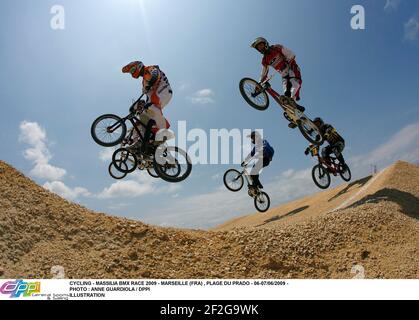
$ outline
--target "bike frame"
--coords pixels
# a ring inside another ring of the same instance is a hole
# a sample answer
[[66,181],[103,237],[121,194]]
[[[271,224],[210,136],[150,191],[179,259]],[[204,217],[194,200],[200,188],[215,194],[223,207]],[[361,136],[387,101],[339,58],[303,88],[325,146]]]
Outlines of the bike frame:
[[331,156],[329,157],[331,161],[331,163],[328,162],[323,158],[318,155],[318,159],[319,163],[327,168],[329,172],[333,174],[336,177],[339,172],[339,168],[337,163],[335,162],[336,158]]
[[244,167],[241,173],[237,176],[237,180],[240,177],[244,176],[245,179],[248,185],[251,185],[253,182],[248,171],[247,172],[247,167],[248,166]]
[[[132,112],[127,116],[123,118],[111,126],[106,129],[111,133],[118,129],[121,125],[121,123],[123,123],[127,121],[130,121],[134,129],[137,133],[139,137],[139,140],[143,143],[145,142],[145,138],[141,133],[140,129],[138,128],[138,124],[139,124],[146,129],[147,129],[147,125],[142,122],[137,116],[135,112]],[[130,109],[140,102],[140,101],[144,95],[143,93],[131,106]],[[139,114],[140,115],[145,111],[144,107]],[[132,131],[131,134],[129,135],[132,135]]]
[[[337,158],[335,157],[329,156],[329,157],[331,161],[330,163],[320,155],[320,150],[318,150],[316,155],[319,163],[320,164],[324,167],[331,173],[336,177],[339,172],[339,165],[340,164],[336,163]],[[318,147],[313,147],[309,149],[311,151]]]
[[273,74],[266,79],[262,82],[259,84],[262,86],[263,90],[267,92],[281,107],[292,120],[292,121],[297,122],[297,120],[301,119],[304,115],[302,112],[293,106],[281,102],[282,95],[280,94],[272,88],[269,82],[270,81],[274,78]]

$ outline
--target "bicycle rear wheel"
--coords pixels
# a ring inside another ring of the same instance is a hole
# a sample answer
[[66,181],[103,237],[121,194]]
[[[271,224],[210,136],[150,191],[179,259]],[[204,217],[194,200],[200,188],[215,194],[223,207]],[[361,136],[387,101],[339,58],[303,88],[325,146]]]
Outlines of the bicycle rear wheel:
[[265,212],[269,209],[270,205],[270,199],[267,193],[263,192],[260,192],[254,199],[254,204],[256,209],[260,212]]

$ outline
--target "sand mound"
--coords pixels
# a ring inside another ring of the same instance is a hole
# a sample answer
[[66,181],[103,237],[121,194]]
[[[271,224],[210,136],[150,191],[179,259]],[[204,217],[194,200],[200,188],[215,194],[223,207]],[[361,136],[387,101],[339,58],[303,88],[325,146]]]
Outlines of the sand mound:
[[[227,223],[213,231],[182,230],[156,227],[91,211],[81,206],[69,202],[47,191],[5,163],[0,161],[0,276],[4,278],[52,278],[51,268],[58,265],[64,267],[67,278],[350,278],[354,276],[351,272],[353,265],[362,265],[368,278],[418,278],[419,252],[419,167],[410,164],[399,162],[387,169],[377,178],[366,178],[357,182],[305,198],[271,210],[265,215],[252,215]],[[332,211],[346,201],[347,205],[340,210]]]

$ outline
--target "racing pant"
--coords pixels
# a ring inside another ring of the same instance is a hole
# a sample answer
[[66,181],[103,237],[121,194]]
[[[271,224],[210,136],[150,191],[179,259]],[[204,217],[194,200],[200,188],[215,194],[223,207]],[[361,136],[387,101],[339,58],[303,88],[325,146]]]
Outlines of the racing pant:
[[330,156],[333,152],[338,160],[339,160],[340,164],[344,165],[345,163],[342,153],[345,147],[345,143],[343,141],[339,141],[335,143],[335,144],[327,146],[322,149],[322,157],[325,159],[330,160]]
[[295,101],[299,101],[300,99],[300,92],[302,84],[302,81],[300,69],[296,62],[292,61],[289,66],[287,71],[285,73],[281,72],[283,78],[282,81],[283,85],[284,93],[285,96],[290,97]]
[[155,124],[158,129],[166,129],[166,120],[163,115],[162,110],[170,101],[173,93],[171,88],[169,84],[164,84],[160,86],[159,85],[158,89],[148,94],[149,101],[153,105],[149,107],[147,111],[147,115],[153,120],[155,121]]
[[259,178],[260,172],[263,168],[268,166],[269,165],[271,161],[270,159],[266,157],[261,157],[263,158],[260,158],[256,161],[251,170],[251,174],[250,177],[252,182],[251,186],[254,187],[263,188],[263,186],[260,181]]
[[[152,135],[152,129],[155,124],[157,130],[164,129],[168,128],[168,123],[163,115],[162,110],[170,101],[172,97],[172,91],[169,85],[166,84],[161,86],[156,90],[148,94],[147,93],[148,101],[153,104],[149,107],[148,107],[147,111],[142,114],[140,121],[145,125],[138,125],[137,127],[140,131],[142,136],[144,137],[144,141],[149,141]],[[138,142],[138,134],[134,130],[133,140]]]

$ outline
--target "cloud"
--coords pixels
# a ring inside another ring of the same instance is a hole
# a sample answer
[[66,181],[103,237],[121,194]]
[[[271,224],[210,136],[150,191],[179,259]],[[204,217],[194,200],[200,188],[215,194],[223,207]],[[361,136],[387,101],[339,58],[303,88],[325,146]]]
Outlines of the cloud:
[[386,0],[386,3],[384,9],[386,11],[396,11],[398,8],[401,2],[401,0]]
[[21,121],[19,128],[20,130],[19,141],[27,144],[31,147],[25,150],[24,151],[24,157],[33,163],[35,167],[31,170],[30,174],[35,177],[52,181],[59,180],[63,178],[66,174],[66,170],[49,164],[52,156],[47,146],[47,142],[48,142],[45,130],[36,122]]
[[99,153],[99,159],[103,162],[111,162],[112,160],[112,156],[116,149],[117,148],[108,148],[101,150]]
[[72,201],[81,196],[87,197],[91,195],[89,191],[87,189],[80,187],[71,188],[65,185],[63,182],[59,181],[55,181],[51,182],[47,182],[42,186],[46,189],[68,200]]
[[127,181],[119,181],[112,184],[108,187],[103,190],[97,197],[101,199],[120,198],[127,198],[139,197],[150,193],[154,191],[154,187],[149,184],[142,184],[136,181],[129,180]]
[[419,160],[419,122],[417,122],[406,126],[390,137],[390,139],[365,155],[357,156],[349,160],[351,167],[359,171],[363,172],[372,165],[377,165],[380,169],[398,160],[403,160],[415,163]]
[[145,172],[136,172],[130,175],[131,179],[129,180],[118,181],[103,189],[104,190],[95,196],[100,199],[125,198],[129,198],[140,197],[151,193],[156,194],[170,194],[178,192],[181,188],[181,186],[177,184],[169,184],[165,182],[162,186],[163,181],[161,179],[157,179],[150,176]]
[[187,97],[187,98],[191,103],[196,104],[210,104],[215,102],[214,98],[214,94],[213,90],[206,88],[207,89],[203,89],[196,92],[191,96]]
[[419,17],[417,16],[413,16],[415,17],[412,17],[405,23],[404,28],[404,39],[410,41],[415,41],[417,38],[419,31]]
[[184,82],[180,84],[178,90],[181,91],[185,91],[191,87],[190,83]]

